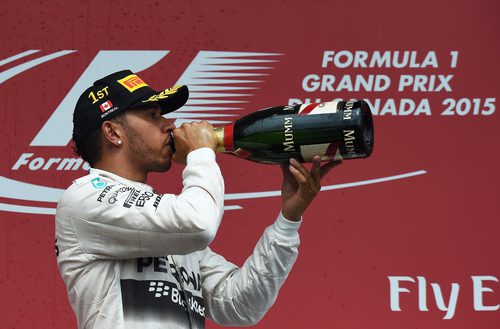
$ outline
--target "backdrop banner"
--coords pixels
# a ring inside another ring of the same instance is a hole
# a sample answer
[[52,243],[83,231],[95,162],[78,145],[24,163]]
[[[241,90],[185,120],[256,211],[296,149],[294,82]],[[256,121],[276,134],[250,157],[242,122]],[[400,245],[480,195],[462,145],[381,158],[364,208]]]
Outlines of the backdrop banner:
[[[3,1],[1,14],[0,77],[1,152],[0,192],[0,328],[77,328],[56,264],[54,222],[56,202],[73,180],[86,174],[90,167],[72,152],[72,114],[77,98],[94,80],[120,69],[135,71],[156,90],[181,83],[190,86],[190,99],[184,108],[166,115],[179,124],[202,119],[220,127],[256,110],[270,106],[362,98],[371,106],[375,128],[375,148],[369,159],[346,161],[323,179],[323,189],[303,217],[299,257],[274,306],[255,328],[386,328],[474,328],[491,329],[500,327],[500,189],[500,118],[499,111],[500,41],[500,2],[492,0],[395,1],[220,1]],[[255,163],[220,153],[217,158],[226,182],[224,219],[211,248],[241,266],[263,231],[281,210],[279,166]],[[182,165],[174,165],[168,173],[149,175],[148,183],[161,193],[180,193]],[[221,327],[207,320],[207,328]]]

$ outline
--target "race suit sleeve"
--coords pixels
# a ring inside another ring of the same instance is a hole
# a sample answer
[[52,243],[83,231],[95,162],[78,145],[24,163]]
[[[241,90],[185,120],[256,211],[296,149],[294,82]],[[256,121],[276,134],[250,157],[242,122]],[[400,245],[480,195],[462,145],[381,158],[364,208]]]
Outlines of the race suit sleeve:
[[151,257],[172,254],[185,254],[205,249],[215,236],[223,213],[224,182],[213,151],[208,148],[201,148],[188,154],[186,167],[183,171],[183,189],[179,195],[167,194],[163,195],[148,191],[101,176],[92,180],[92,175],[84,181],[73,185],[67,196],[63,196],[57,211],[57,216],[68,219],[72,225],[61,225],[61,229],[69,232],[61,232],[61,236],[74,234],[78,245],[89,262],[96,259]]
[[254,249],[253,253],[245,262],[241,268],[227,261],[221,256],[207,248],[200,262],[200,268],[202,280],[202,290],[208,317],[222,325],[244,326],[257,323],[274,303],[278,293],[297,257],[299,241],[298,228],[301,222],[292,222],[285,219],[280,213],[275,223],[267,228]]

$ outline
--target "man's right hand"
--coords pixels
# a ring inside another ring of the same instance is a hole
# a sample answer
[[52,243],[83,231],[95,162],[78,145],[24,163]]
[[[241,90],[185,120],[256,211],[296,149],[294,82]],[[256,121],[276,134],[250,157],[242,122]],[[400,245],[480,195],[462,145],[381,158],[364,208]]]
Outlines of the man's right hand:
[[180,127],[173,130],[173,134],[174,138],[176,151],[173,155],[172,160],[177,163],[182,164],[186,164],[187,154],[196,149],[204,147],[208,147],[215,151],[217,143],[213,126],[204,120],[203,122],[184,123]]

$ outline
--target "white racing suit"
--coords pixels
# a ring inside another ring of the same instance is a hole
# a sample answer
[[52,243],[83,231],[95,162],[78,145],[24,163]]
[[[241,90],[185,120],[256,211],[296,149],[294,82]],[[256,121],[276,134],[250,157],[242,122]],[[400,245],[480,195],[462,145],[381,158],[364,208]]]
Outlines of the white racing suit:
[[149,185],[131,181],[102,170],[92,169],[89,175],[76,180],[66,191],[59,202],[56,214],[56,246],[58,267],[67,289],[69,300],[77,318],[79,328],[204,328],[205,316],[223,325],[248,325],[258,322],[272,305],[297,256],[299,223],[287,221],[280,213],[275,223],[267,228],[257,244],[253,253],[240,269],[207,247],[216,234],[223,212],[224,183],[212,149],[202,148],[189,153],[183,175],[183,189],[180,195],[155,193]]

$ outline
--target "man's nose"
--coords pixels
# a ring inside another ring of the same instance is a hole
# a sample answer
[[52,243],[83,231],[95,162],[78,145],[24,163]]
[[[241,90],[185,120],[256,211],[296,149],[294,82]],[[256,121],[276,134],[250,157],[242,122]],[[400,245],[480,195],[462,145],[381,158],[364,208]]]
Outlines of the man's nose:
[[171,130],[175,129],[175,124],[174,126],[175,119],[164,119],[162,129],[163,132],[167,132]]

